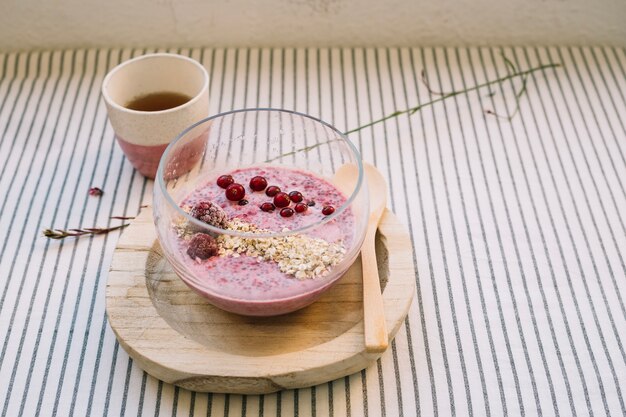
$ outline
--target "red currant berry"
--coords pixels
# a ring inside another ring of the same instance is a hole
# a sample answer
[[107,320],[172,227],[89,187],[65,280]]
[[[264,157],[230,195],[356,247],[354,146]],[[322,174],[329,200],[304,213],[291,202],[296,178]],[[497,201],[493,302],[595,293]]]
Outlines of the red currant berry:
[[280,214],[283,217],[289,217],[293,216],[294,212],[294,210],[288,207],[281,209]]
[[256,176],[251,179],[249,184],[250,188],[254,191],[264,191],[267,186],[267,181],[264,177],[260,176]]
[[298,203],[302,202],[303,198],[302,194],[298,191],[293,191],[289,193],[290,200],[291,199],[294,203]]
[[217,185],[222,188],[225,189],[230,185],[234,183],[234,178],[230,175],[223,175],[217,178]]
[[244,187],[240,184],[236,183],[233,183],[226,188],[226,198],[231,201],[238,201],[243,199],[245,195],[245,191]]
[[281,208],[289,206],[290,202],[290,198],[289,197],[286,193],[282,192],[280,192],[274,196],[273,202],[276,207]]
[[307,203],[308,206],[311,207],[315,206],[316,202],[315,204],[315,201],[311,200],[310,199]]
[[265,212],[270,212],[274,211],[275,207],[274,204],[273,204],[269,202],[264,202],[266,203],[261,204],[260,209]]
[[302,213],[306,211],[307,211],[308,207],[306,204],[302,203],[297,203],[295,206],[295,211],[298,213]]
[[267,196],[272,197],[273,197],[280,192],[281,192],[281,189],[277,186],[269,186],[268,188],[267,186],[266,192],[265,190]]
[[242,199],[238,201],[238,205],[243,206],[247,205],[249,203],[248,200],[244,199]]
[[328,206],[324,206],[322,210],[322,213],[326,216],[333,214],[335,210],[336,209],[332,206],[326,205]]

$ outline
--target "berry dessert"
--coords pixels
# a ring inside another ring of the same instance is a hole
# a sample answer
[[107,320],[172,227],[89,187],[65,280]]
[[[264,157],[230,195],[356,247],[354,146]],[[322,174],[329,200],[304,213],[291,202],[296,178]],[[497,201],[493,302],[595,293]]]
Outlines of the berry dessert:
[[[197,286],[185,279],[186,283],[210,299],[212,290],[220,295],[217,305],[227,310],[254,315],[282,314],[302,307],[311,302],[350,266],[344,262],[347,247],[353,245],[355,221],[352,211],[347,208],[334,219],[327,217],[346,203],[346,197],[331,183],[311,173],[300,170],[268,166],[246,168],[224,173],[197,188],[180,203],[181,208],[198,221],[218,229],[210,229],[184,219],[173,225],[181,260],[199,282]],[[267,237],[274,233],[287,232],[307,228],[300,233]],[[275,307],[268,307],[268,303],[276,303]]]

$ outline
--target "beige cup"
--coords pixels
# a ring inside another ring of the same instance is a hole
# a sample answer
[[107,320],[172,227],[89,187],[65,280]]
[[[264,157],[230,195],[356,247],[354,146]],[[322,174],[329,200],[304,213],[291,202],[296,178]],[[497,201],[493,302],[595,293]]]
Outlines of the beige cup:
[[[126,61],[112,69],[103,80],[102,94],[106,104],[109,118],[119,144],[132,165],[143,175],[154,179],[161,156],[169,143],[187,127],[208,116],[208,94],[209,78],[206,70],[201,64],[190,58],[176,54],[159,53],[145,55]],[[138,111],[124,107],[135,98],[157,92],[174,92],[193,98],[180,106],[158,111]]]

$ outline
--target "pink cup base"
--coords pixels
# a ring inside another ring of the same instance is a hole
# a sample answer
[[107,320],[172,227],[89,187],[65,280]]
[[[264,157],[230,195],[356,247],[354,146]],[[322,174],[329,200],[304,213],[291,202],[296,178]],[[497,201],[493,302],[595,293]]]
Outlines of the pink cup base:
[[162,145],[148,146],[133,144],[123,139],[116,135],[118,142],[124,153],[135,169],[136,169],[144,176],[151,179],[155,178],[159,163],[161,157],[168,145],[167,143]]
[[[126,156],[134,167],[144,176],[150,179],[155,179],[161,157],[169,144],[150,146],[140,145],[134,144],[116,135],[116,138]],[[199,162],[204,153],[205,146],[207,141],[208,129],[195,138],[182,146],[176,147],[172,150],[171,162],[165,168],[164,173],[165,179],[172,179],[189,171]]]

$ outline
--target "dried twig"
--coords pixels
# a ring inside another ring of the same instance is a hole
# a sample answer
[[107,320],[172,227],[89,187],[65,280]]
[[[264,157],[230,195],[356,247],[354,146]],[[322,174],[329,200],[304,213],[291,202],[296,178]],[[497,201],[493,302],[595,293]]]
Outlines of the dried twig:
[[434,90],[430,84],[430,83],[426,75],[426,73],[424,69],[422,69],[421,72],[421,80],[424,85],[429,93],[432,95],[437,95],[441,96],[445,95],[450,94],[450,92],[446,92]]
[[[518,106],[513,114],[506,117],[510,119],[519,111],[519,99],[526,91],[526,86],[528,75],[535,72],[559,67],[560,63],[550,63],[531,68],[524,71],[520,71],[513,65],[514,72],[500,78],[473,86],[462,90],[444,93],[433,91],[427,84],[427,87],[432,94],[440,94],[441,96],[433,100],[404,110],[396,111],[381,118],[347,131],[343,134],[348,135],[386,121],[404,114],[412,115],[424,108],[458,95],[463,94],[519,77],[522,77],[523,82],[522,87],[516,94],[516,99]],[[316,148],[336,141],[341,141],[337,138],[335,138],[292,151],[267,160],[264,162],[271,162],[301,152],[306,152]],[[505,61],[509,67],[513,63],[504,56]],[[490,95],[494,94],[490,89]],[[492,114],[492,111],[486,111],[490,114]]]
[[[522,96],[527,90],[527,85],[528,75],[522,76],[522,84],[519,91],[515,95],[515,101],[516,105],[513,112],[509,114],[503,115],[495,112],[494,110],[486,109],[484,113],[503,119],[510,121],[516,116],[520,109],[520,100]],[[518,67],[503,54],[501,55],[507,67],[509,74],[518,72]]]
[[43,235],[48,238],[59,240],[69,237],[78,237],[86,235],[94,235],[105,234],[126,227],[130,225],[128,223],[117,226],[108,228],[96,228],[74,229],[65,230],[59,229],[46,229],[43,231]]
[[436,99],[405,110],[394,112],[382,118],[345,132],[346,136],[350,134],[398,116],[404,114],[412,115],[422,109],[457,95],[466,93],[473,91],[495,84],[499,83],[518,77],[525,77],[534,72],[547,69],[559,67],[561,64],[556,63],[554,64],[546,64],[523,71],[520,71],[497,79],[473,86],[463,90],[455,91],[446,94]]

